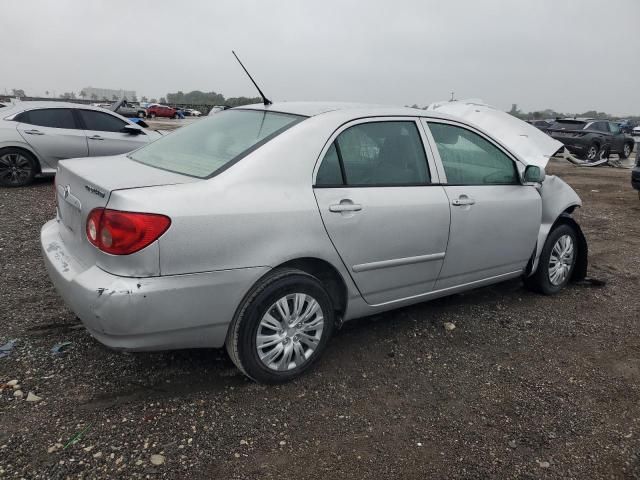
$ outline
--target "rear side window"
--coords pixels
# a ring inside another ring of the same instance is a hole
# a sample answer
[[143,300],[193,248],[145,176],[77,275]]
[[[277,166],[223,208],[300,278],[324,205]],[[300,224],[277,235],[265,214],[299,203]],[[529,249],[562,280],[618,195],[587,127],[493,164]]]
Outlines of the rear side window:
[[581,121],[557,121],[551,125],[552,129],[575,130],[582,130],[586,125],[586,123]]
[[51,109],[40,109],[24,112],[17,117],[16,120],[21,122],[44,127],[67,129],[75,129],[77,128],[73,114],[71,109],[57,108],[53,108]]
[[199,178],[207,178],[227,167],[305,118],[297,115],[255,110],[227,110],[213,116],[178,130],[130,154],[129,158],[147,165]]
[[355,186],[423,185],[430,182],[427,160],[417,126],[414,121],[385,121],[359,124],[347,129],[339,135],[325,156],[316,176],[316,186],[330,186],[344,183]]
[[101,112],[88,110],[79,109],[78,111],[87,130],[109,132],[119,132],[128,124],[120,119],[115,117],[112,115]]
[[464,128],[447,124],[433,123],[429,122],[429,126],[437,146],[445,171],[448,183],[459,185],[486,185],[519,184],[515,163],[497,147],[479,135]]

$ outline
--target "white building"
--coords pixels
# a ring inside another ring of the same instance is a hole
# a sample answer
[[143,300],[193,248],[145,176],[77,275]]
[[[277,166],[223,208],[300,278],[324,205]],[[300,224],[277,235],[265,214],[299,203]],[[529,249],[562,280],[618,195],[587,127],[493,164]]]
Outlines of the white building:
[[117,99],[124,98],[130,101],[137,99],[136,92],[132,90],[116,89],[111,89],[88,87],[86,87],[81,90],[86,95],[83,97],[87,100],[105,100],[112,101]]

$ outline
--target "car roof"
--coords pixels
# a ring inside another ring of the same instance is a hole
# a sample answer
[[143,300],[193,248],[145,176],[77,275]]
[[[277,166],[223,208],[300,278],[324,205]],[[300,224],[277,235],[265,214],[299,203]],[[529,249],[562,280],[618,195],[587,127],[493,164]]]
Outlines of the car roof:
[[276,102],[269,105],[259,104],[254,104],[237,107],[239,109],[247,109],[262,110],[306,116],[310,117],[333,111],[341,111],[352,110],[360,113],[364,110],[368,111],[372,115],[409,115],[414,116],[418,115],[429,116],[425,110],[406,107],[398,107],[386,105],[381,105],[361,103],[343,102],[322,102]]
[[14,113],[30,110],[44,108],[82,108],[99,111],[106,111],[112,113],[114,113],[109,110],[101,107],[97,107],[89,104],[84,104],[69,102],[45,101],[21,101],[12,105],[8,105],[6,109],[3,109],[3,114],[11,112]]

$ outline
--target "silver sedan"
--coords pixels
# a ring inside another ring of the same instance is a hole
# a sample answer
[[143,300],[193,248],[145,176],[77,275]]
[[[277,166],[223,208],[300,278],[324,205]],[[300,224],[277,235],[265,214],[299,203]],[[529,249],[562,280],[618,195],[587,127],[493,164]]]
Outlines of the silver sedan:
[[36,176],[54,175],[59,160],[80,157],[93,157],[130,152],[160,137],[159,133],[145,129],[115,113],[98,107],[73,103],[32,101],[34,102],[18,102],[0,110],[0,186],[11,187],[28,185]]
[[176,132],[130,154],[98,159],[60,161],[56,178],[57,218],[42,226],[41,243],[47,270],[60,295],[98,341],[121,350],[153,350],[225,346],[238,368],[257,382],[283,382],[307,370],[320,356],[335,329],[348,320],[519,277],[531,288],[548,295],[560,291],[572,279],[584,277],[587,266],[587,243],[571,212],[582,203],[574,191],[558,177],[544,175],[544,165],[562,145],[525,123],[487,106],[453,104],[426,110],[323,103],[288,103],[248,106],[224,111]]

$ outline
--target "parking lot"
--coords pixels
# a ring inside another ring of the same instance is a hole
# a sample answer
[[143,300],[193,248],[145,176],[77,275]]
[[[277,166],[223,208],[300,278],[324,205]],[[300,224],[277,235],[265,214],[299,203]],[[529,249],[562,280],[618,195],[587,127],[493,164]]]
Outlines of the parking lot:
[[[45,272],[39,249],[39,228],[55,214],[52,182],[44,179],[25,189],[0,189],[0,345],[16,338],[11,355],[0,359],[0,384],[17,379],[25,398],[16,399],[10,386],[0,391],[0,476],[11,478],[283,478],[292,470],[298,478],[636,478],[640,477],[640,303],[637,298],[640,285],[640,200],[629,184],[629,171],[604,167],[588,169],[555,162],[549,170],[562,176],[581,196],[585,206],[576,214],[590,244],[590,277],[607,282],[603,287],[585,281],[549,298],[528,292],[517,280],[346,324],[333,339],[320,365],[303,378],[282,386],[262,386],[249,381],[234,368],[224,351],[208,350],[123,355],[107,349],[91,338],[57,296]],[[60,342],[72,342],[58,355],[50,350]],[[42,398],[39,402],[26,402],[28,391]],[[457,328],[449,332],[442,325],[451,321]]]

